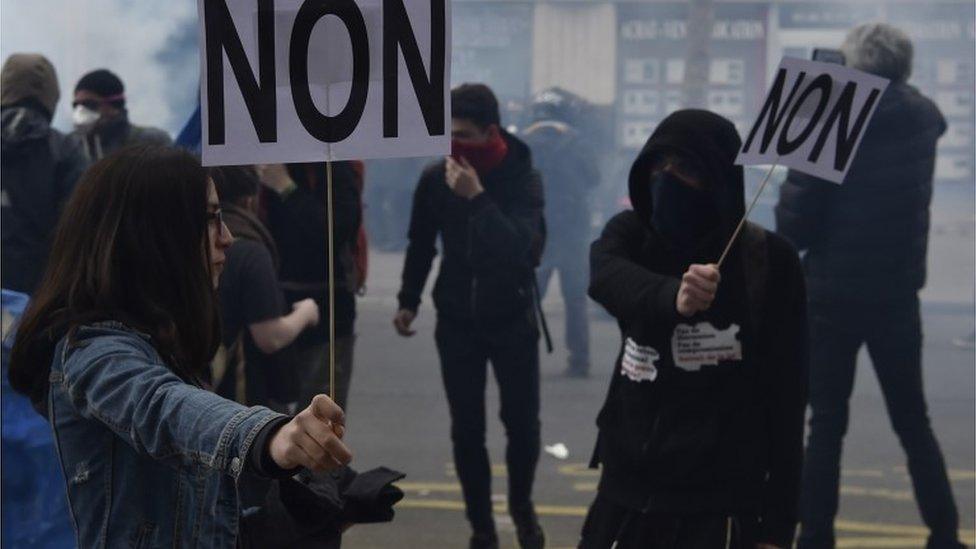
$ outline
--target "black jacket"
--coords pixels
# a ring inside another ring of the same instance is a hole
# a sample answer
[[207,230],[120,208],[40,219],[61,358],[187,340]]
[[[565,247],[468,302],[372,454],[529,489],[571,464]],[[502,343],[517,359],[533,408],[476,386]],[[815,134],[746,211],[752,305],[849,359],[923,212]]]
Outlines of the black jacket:
[[130,146],[148,145],[157,146],[172,146],[172,140],[168,133],[161,129],[145,126],[139,126],[132,124],[129,120],[127,111],[120,114],[108,120],[99,120],[93,127],[84,129],[77,129],[70,134],[69,138],[84,154],[87,162],[94,163],[117,150]]
[[333,164],[334,238],[333,247],[327,240],[327,181],[325,164],[320,163],[290,164],[287,169],[298,187],[283,199],[275,193],[264,194],[268,226],[276,244],[280,260],[279,276],[287,303],[292,303],[307,298],[315,299],[322,313],[322,320],[315,329],[305,331],[299,337],[300,342],[325,340],[328,336],[328,256],[331,248],[335,248],[335,292],[336,336],[341,337],[352,334],[356,313],[354,281],[350,274],[352,267],[351,250],[355,244],[361,221],[360,193],[356,184],[356,174],[350,162],[337,162]]
[[439,316],[461,321],[476,320],[484,325],[501,324],[527,312],[533,303],[533,269],[539,262],[545,238],[543,189],[540,178],[533,168],[528,147],[515,137],[503,132],[509,153],[498,167],[481,178],[485,192],[470,201],[454,194],[446,184],[443,160],[431,165],[422,174],[414,195],[407,249],[399,298],[400,307],[416,311],[436,250],[437,235],[441,236],[443,256],[433,296]]
[[590,229],[590,211],[589,198],[591,191],[599,185],[599,174],[596,160],[592,151],[592,146],[579,131],[561,122],[548,120],[535,123],[527,128],[522,138],[532,151],[533,163],[542,176],[546,189],[545,219],[548,230],[547,253],[581,254],[592,237]]
[[[785,240],[754,226],[742,234],[722,268],[722,280],[711,309],[690,319],[679,316],[675,304],[681,276],[691,263],[714,263],[744,210],[742,168],[732,164],[740,143],[732,123],[705,111],[680,111],[663,121],[635,161],[630,178],[630,196],[635,209],[614,216],[592,246],[590,295],[617,319],[624,343],[617,358],[608,395],[597,421],[600,431],[595,459],[603,464],[600,493],[620,505],[635,509],[684,513],[741,513],[761,517],[763,540],[788,547],[796,524],[805,401],[806,326],[803,276],[796,253]],[[652,207],[648,166],[659,152],[676,150],[698,160],[722,218],[720,226],[700,249],[688,254],[674,249],[655,232],[650,223]],[[695,367],[679,366],[674,357],[678,325],[702,325],[736,332],[742,355]],[[633,377],[634,370],[625,367],[625,354],[629,350],[628,364],[652,365],[656,376]]]
[[794,171],[789,172],[775,210],[777,231],[791,240],[798,249],[807,250],[804,263],[811,300],[835,302],[880,302],[912,295],[925,285],[929,214],[937,141],[946,129],[946,122],[934,103],[907,84],[892,84],[885,92],[868,127],[844,183],[838,185]]
[[63,207],[87,164],[79,147],[66,139],[61,133],[51,127],[45,115],[29,107],[5,107],[2,111],[2,134],[0,141],[0,164],[2,171],[0,182],[0,283],[3,288],[31,294],[39,282],[46,264],[53,233]]

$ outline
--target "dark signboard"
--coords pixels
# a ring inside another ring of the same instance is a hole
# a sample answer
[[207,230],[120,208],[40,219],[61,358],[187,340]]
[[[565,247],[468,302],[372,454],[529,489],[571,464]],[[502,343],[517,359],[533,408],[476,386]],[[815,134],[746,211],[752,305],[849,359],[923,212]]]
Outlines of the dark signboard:
[[[622,3],[617,6],[618,29],[617,112],[617,142],[622,148],[635,149],[641,146],[658,122],[671,112],[684,107],[682,90],[688,46],[688,7],[686,3]],[[714,18],[709,48],[709,82],[706,93],[707,107],[733,120],[742,132],[761,107],[766,77],[767,5],[754,3],[717,3],[714,8]]]
[[453,44],[451,80],[453,86],[466,82],[481,82],[490,85],[499,98],[504,112],[507,102],[523,102],[530,94],[532,62],[532,37],[534,4],[510,2],[469,2],[457,1],[451,3]]
[[936,178],[941,181],[973,182],[974,172],[974,90],[976,86],[974,75],[974,22],[976,7],[973,3],[939,3],[895,2],[887,5],[887,21],[907,31],[912,38],[915,49],[913,72],[910,82],[937,103],[948,123],[948,131],[940,142],[937,160]]

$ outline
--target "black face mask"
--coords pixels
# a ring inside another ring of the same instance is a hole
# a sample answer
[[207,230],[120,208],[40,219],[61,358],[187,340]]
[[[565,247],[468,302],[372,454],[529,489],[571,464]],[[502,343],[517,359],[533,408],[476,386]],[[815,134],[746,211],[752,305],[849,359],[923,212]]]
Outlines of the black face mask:
[[719,225],[719,216],[712,198],[706,191],[693,188],[669,172],[659,171],[652,174],[650,181],[653,206],[651,224],[660,235],[670,244],[689,252],[700,245],[709,232]]

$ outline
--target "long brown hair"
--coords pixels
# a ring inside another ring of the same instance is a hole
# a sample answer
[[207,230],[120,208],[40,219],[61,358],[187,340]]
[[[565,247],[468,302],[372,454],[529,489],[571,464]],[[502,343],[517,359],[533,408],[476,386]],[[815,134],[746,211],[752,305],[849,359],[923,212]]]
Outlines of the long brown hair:
[[40,405],[45,397],[54,347],[59,340],[83,324],[103,320],[116,320],[147,334],[170,369],[188,381],[199,378],[219,345],[220,327],[212,283],[207,219],[208,175],[197,159],[188,153],[169,147],[140,147],[121,150],[93,165],[83,176],[65,208],[57,227],[46,272],[18,326],[11,356],[9,377],[12,387]]

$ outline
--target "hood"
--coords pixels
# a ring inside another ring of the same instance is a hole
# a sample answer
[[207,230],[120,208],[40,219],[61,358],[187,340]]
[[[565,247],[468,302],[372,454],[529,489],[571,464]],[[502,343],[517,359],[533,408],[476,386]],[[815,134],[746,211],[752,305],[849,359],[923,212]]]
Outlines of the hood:
[[234,238],[250,240],[262,244],[269,252],[276,270],[281,266],[277,248],[271,233],[255,214],[248,210],[235,204],[222,201],[221,206],[224,221]]
[[52,64],[44,56],[37,54],[16,53],[9,56],[0,70],[0,105],[5,107],[15,105],[28,100],[34,100],[46,110],[49,117],[53,116],[60,94],[56,72]]
[[50,131],[50,125],[44,114],[35,109],[28,107],[5,107],[0,112],[0,146],[4,154],[15,151],[25,146],[29,146],[34,142],[41,139],[46,139]]
[[721,221],[723,244],[732,233],[744,213],[744,179],[742,166],[733,165],[741,145],[741,139],[734,125],[723,117],[709,111],[688,109],[674,112],[659,124],[642,149],[631,167],[629,178],[629,192],[632,205],[641,220],[650,228],[650,221],[654,206],[651,196],[649,178],[649,169],[654,160],[662,154],[675,153],[696,161],[704,175],[707,192],[711,195],[722,217]]
[[483,178],[483,184],[490,185],[497,181],[504,181],[517,178],[531,172],[532,168],[531,152],[527,144],[504,129],[500,129],[501,136],[505,140],[509,151],[499,166],[487,174]]

